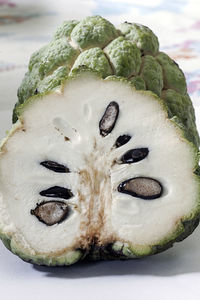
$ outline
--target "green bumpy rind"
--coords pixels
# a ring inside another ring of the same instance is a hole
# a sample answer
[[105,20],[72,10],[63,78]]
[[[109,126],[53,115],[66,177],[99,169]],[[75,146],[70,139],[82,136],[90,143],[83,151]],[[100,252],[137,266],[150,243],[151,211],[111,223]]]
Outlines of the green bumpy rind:
[[96,70],[101,74],[102,78],[104,78],[112,74],[113,72],[111,67],[102,49],[98,47],[94,47],[96,48],[92,48],[81,53],[75,62],[72,69],[77,68],[83,65],[91,69],[95,69]]
[[196,129],[194,111],[190,100],[187,94],[185,76],[176,63],[166,54],[159,51],[159,45],[158,40],[154,33],[147,27],[139,24],[126,22],[120,25],[118,30],[108,21],[99,16],[91,16],[79,22],[74,20],[70,21],[66,21],[59,27],[50,43],[34,53],[31,57],[28,70],[18,90],[18,101],[15,106],[13,113],[13,122],[16,122],[18,118],[17,111],[18,106],[34,95],[53,90],[61,84],[73,70],[80,66],[84,66],[97,71],[101,74],[102,78],[112,75],[123,77],[127,79],[139,90],[150,90],[165,100],[173,116],[176,115],[187,131],[189,140],[193,142],[196,146],[199,146],[199,137]]
[[[139,90],[149,90],[164,98],[173,115],[176,115],[187,129],[189,139],[199,146],[199,139],[196,128],[193,108],[186,90],[186,81],[183,73],[175,62],[166,54],[159,51],[159,45],[158,40],[154,33],[147,27],[139,24],[126,22],[120,25],[118,31],[110,22],[99,16],[91,16],[79,22],[74,20],[70,21],[66,21],[59,27],[50,43],[34,53],[31,57],[28,70],[18,90],[18,101],[15,106],[13,114],[13,122],[16,122],[18,118],[17,111],[18,106],[34,95],[53,90],[61,84],[73,70],[80,66],[85,66],[98,71],[103,78],[112,75],[116,75],[127,79]],[[185,119],[185,108],[181,103],[187,103],[187,122]]]
[[170,117],[176,116],[184,127],[186,138],[196,146],[199,147],[200,142],[198,133],[195,122],[195,116],[194,109],[188,94],[182,95],[173,90],[169,89],[162,92],[162,96],[161,96],[165,101],[167,104],[169,116],[172,116]]
[[146,90],[146,87],[145,82],[142,78],[141,76],[137,75],[138,76],[134,76],[130,78],[131,85],[132,83],[136,89],[137,90]]
[[41,79],[53,72],[56,68],[63,65],[64,64],[66,68],[68,73],[69,73],[72,66],[76,58],[79,54],[78,50],[73,48],[67,40],[66,38],[60,38],[55,40],[54,40],[47,46],[40,59],[39,66],[39,72]]
[[72,20],[68,21],[64,21],[61,26],[60,25],[54,35],[54,39],[59,39],[65,37],[63,38],[70,37],[70,35],[73,29],[79,22],[76,20]]
[[92,47],[97,47],[104,48],[107,44],[118,36],[118,32],[115,28],[110,22],[103,18],[99,16],[91,16],[93,17],[88,17],[83,20],[78,24],[74,28],[71,33],[71,39],[74,43],[78,45],[79,48],[83,50],[88,49]]
[[118,38],[112,41],[104,50],[112,66],[113,66],[114,72],[117,76],[129,77],[133,75],[137,75],[139,72],[141,64],[141,55],[139,50],[136,45],[131,42],[132,41],[127,40],[123,37],[118,37]]
[[149,28],[143,25],[135,23],[130,23],[126,22],[122,24],[121,24],[119,28],[124,36],[131,41],[136,44],[139,49],[141,50],[142,54],[149,54],[154,55],[158,52],[159,46],[158,38],[155,35]]
[[166,54],[162,52],[160,52],[156,57],[157,61],[159,62],[162,67],[163,71],[163,78],[165,89],[173,89],[178,92],[182,94],[185,94],[187,90],[186,82],[185,77],[183,73],[175,61],[174,61]]
[[146,89],[151,91],[155,93],[156,95],[160,96],[163,88],[162,69],[161,67],[154,57],[149,55],[145,55],[147,56],[144,56],[141,70],[140,74],[146,84]]
[[39,82],[38,86],[38,90],[35,94],[39,93],[43,93],[53,89],[58,86],[62,84],[61,83],[63,79],[63,77],[66,77],[68,73],[67,72],[66,68],[64,66],[60,66],[62,67],[59,67],[50,75],[46,77],[41,81]]

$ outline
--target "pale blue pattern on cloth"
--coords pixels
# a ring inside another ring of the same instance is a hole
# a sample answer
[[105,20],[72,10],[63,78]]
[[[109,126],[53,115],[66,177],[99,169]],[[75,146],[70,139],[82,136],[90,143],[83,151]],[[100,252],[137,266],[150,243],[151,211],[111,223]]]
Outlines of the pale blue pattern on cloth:
[[141,14],[147,14],[152,13],[156,11],[162,11],[160,10],[170,11],[178,13],[181,13],[183,7],[187,2],[187,0],[176,1],[169,1],[165,0],[157,2],[157,5],[152,5],[153,1],[152,1],[146,5],[141,4],[145,2],[141,1],[137,1],[133,5],[134,1],[127,1],[115,2],[114,6],[112,1],[106,0],[100,1],[102,0],[95,0],[98,5],[95,11],[93,12],[96,14],[106,15],[110,13],[110,14],[114,15],[121,14],[121,10],[125,12],[130,10],[129,9],[134,5],[137,9],[139,9]]

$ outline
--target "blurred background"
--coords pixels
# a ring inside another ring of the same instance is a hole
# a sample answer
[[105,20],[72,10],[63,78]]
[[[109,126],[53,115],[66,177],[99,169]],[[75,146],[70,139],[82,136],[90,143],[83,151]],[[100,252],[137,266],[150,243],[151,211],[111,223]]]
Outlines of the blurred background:
[[67,19],[81,19],[89,15],[95,15],[99,14],[108,19],[116,25],[124,21],[141,23],[150,27],[158,37],[160,42],[160,49],[167,52],[169,56],[176,60],[185,73],[187,79],[188,89],[197,112],[198,123],[200,123],[200,102],[199,98],[200,94],[200,0],[102,0],[39,0],[0,0],[0,110],[5,112],[0,118],[5,118],[5,128],[0,128],[0,137],[8,126],[7,122],[10,111],[16,101],[16,97],[17,89],[26,71],[29,58],[32,52],[49,42],[57,26]]

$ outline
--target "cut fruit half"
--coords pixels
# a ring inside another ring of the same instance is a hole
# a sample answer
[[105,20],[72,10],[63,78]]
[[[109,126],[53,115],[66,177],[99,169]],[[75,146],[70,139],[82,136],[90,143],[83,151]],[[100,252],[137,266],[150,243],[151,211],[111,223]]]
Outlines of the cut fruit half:
[[65,265],[73,263],[80,259],[124,258],[140,257],[162,251],[191,233],[198,224],[199,216],[199,195],[200,182],[196,172],[198,161],[198,152],[196,147],[186,139],[184,129],[168,117],[167,104],[151,92],[137,91],[128,82],[112,77],[104,81],[89,71],[69,77],[61,89],[46,95],[31,98],[17,110],[20,116],[9,135],[2,144],[0,159],[0,201],[0,225],[2,238],[9,249],[24,259],[37,264],[54,265]]

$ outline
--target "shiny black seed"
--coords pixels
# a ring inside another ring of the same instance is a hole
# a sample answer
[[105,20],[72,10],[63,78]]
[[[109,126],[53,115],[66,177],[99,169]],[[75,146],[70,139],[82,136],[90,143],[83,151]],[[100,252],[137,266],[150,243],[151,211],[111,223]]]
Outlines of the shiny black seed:
[[48,189],[41,191],[40,194],[41,196],[50,197],[61,198],[65,199],[69,199],[74,196],[73,195],[71,191],[71,190],[68,189],[63,187],[57,186],[53,186],[55,187],[52,187]]
[[46,168],[55,172],[62,173],[68,173],[70,172],[68,168],[65,166],[53,161],[44,161],[39,164],[43,166]]
[[118,148],[119,147],[120,147],[128,142],[131,138],[131,136],[127,135],[120,135],[117,139],[114,146]]
[[46,202],[43,202],[37,205],[35,209],[30,211],[31,214],[36,216],[38,219],[40,221],[44,223],[49,226],[59,223],[60,223],[66,219],[66,218],[69,214],[69,209],[67,204],[63,202],[59,201],[50,201]]
[[132,149],[128,151],[121,157],[120,162],[123,163],[134,163],[142,160],[147,156],[149,152],[148,148],[138,148],[136,149]]
[[145,177],[134,177],[136,178],[131,178],[121,183],[118,187],[118,191],[122,193],[128,194],[134,197],[141,198],[146,200],[150,200],[158,198],[161,196],[163,190],[162,186],[160,182],[154,179]]
[[38,94],[38,90],[37,88],[34,92],[35,96],[36,95]]
[[113,129],[117,120],[119,112],[119,106],[116,102],[112,101],[107,107],[99,123],[99,126],[100,134],[104,137],[110,133]]

